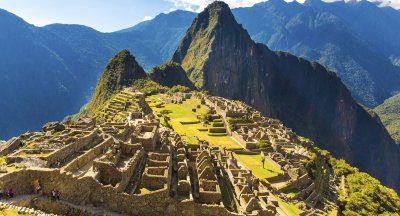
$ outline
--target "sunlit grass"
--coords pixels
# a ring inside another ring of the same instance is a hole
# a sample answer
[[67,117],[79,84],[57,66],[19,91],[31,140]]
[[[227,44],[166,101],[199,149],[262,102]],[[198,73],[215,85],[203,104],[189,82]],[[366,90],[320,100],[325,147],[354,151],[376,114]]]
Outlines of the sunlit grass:
[[234,153],[235,158],[237,158],[247,169],[251,170],[256,177],[263,180],[263,179],[276,176],[283,172],[282,171],[278,169],[271,164],[266,161],[264,163],[264,168],[263,168],[261,160],[262,158],[260,154],[254,155],[247,155]]

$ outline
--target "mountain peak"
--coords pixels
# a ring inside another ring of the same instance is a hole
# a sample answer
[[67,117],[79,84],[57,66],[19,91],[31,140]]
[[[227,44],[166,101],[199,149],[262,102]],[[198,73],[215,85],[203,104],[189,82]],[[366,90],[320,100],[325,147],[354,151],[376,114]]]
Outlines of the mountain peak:
[[214,1],[214,2],[208,5],[205,9],[205,11],[211,11],[209,12],[215,11],[213,12],[224,11],[230,11],[229,5],[222,1]]
[[228,24],[224,22],[232,22],[232,21],[236,22],[234,16],[231,11],[229,7],[225,2],[219,1],[215,1],[206,7],[203,12],[200,13],[196,19],[200,25],[206,24],[207,26],[210,25],[217,24],[223,22],[226,24]]
[[311,6],[315,6],[323,4],[322,0],[306,0],[304,3],[304,5]]
[[97,108],[99,104],[102,104],[112,97],[111,96],[120,91],[124,88],[132,85],[134,81],[147,78],[147,74],[128,50],[123,50],[118,53],[109,61],[102,74],[97,85],[91,101],[88,107],[88,114],[93,113]]
[[208,74],[204,73],[203,68],[207,66],[210,55],[222,52],[220,49],[233,44],[237,44],[239,45],[243,43],[254,44],[248,34],[236,20],[229,7],[225,2],[217,1],[211,4],[207,7],[196,17],[177,50],[173,56],[172,60],[181,64],[194,84],[199,88],[206,88]]

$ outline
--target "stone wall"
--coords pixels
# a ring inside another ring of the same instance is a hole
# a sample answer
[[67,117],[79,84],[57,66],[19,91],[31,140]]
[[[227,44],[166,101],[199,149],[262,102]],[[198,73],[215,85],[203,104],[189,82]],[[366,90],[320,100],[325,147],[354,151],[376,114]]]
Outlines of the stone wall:
[[117,185],[117,187],[116,185],[117,191],[121,192],[124,191],[128,184],[132,176],[138,167],[139,164],[145,154],[145,152],[143,148],[139,149],[141,150],[137,150],[133,157],[129,159],[128,165],[120,170],[121,175],[122,179]]
[[91,161],[92,161],[101,154],[103,153],[103,150],[111,146],[116,143],[112,137],[108,137],[110,138],[105,139],[102,143],[96,146],[87,152],[82,155],[78,156],[78,157],[68,164],[61,170],[63,170],[67,172],[74,172],[80,169],[84,166]]
[[169,215],[183,216],[192,215],[228,216],[236,214],[227,211],[224,207],[217,205],[212,206],[196,204],[192,201],[187,200],[181,202],[169,197],[169,193],[167,189],[147,193],[139,195],[129,195],[125,193],[118,193],[112,186],[104,186],[90,177],[75,178],[71,176],[54,169],[43,169],[31,170],[27,169],[10,173],[0,177],[0,188],[9,188],[11,187],[16,189],[16,195],[33,194],[34,190],[33,184],[34,180],[39,180],[42,186],[44,194],[50,194],[51,190],[55,189],[61,191],[61,199],[76,205],[83,205],[90,204],[94,206],[102,206],[118,213],[136,216],[137,215],[146,215],[150,216]]
[[4,156],[10,153],[16,149],[21,146],[21,142],[19,138],[15,138],[15,137],[6,142],[4,147],[1,149],[0,150],[0,156]]
[[101,138],[99,135],[97,129],[89,134],[64,147],[64,148],[58,150],[52,153],[45,158],[44,159],[49,163],[47,164],[52,165],[57,164],[58,161],[62,161],[69,156],[75,153],[76,152],[80,151],[87,146],[100,142]]

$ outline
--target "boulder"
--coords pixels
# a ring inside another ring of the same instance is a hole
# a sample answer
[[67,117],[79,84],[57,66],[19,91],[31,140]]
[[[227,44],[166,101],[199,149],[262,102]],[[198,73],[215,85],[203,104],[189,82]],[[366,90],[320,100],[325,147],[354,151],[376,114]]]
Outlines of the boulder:
[[57,132],[65,130],[65,125],[59,122],[48,122],[50,123],[46,123],[42,128],[44,132],[51,131]]

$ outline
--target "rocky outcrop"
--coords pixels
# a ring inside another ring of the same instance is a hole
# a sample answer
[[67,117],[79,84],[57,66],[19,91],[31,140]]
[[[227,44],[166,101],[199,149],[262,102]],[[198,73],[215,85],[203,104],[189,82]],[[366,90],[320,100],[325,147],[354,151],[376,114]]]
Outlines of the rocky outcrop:
[[65,125],[59,122],[49,122],[45,124],[42,128],[42,129],[44,132],[51,131],[57,132],[65,130]]
[[350,93],[335,73],[328,71],[322,65],[282,52],[273,52],[264,45],[255,43],[244,29],[237,23],[228,6],[222,2],[214,2],[196,17],[173,57],[173,61],[181,64],[197,87],[208,90],[210,94],[241,100],[258,109],[268,116],[277,118],[301,135],[312,138],[321,147],[330,151],[335,157],[344,158],[351,164],[381,180],[384,184],[399,190],[400,170],[400,152],[382,124],[362,107],[355,102]]

